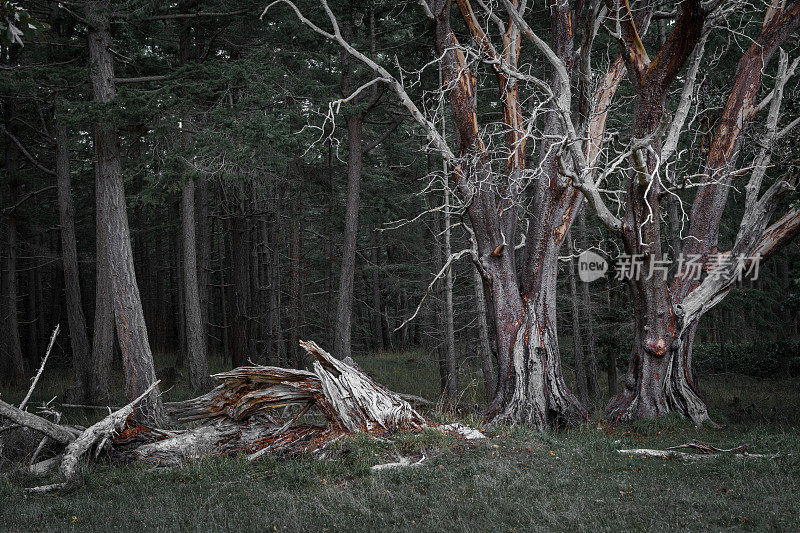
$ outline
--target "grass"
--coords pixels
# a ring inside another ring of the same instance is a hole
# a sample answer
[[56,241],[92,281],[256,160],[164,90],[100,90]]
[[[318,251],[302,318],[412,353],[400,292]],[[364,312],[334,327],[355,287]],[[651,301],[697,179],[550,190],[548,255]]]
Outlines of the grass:
[[[0,479],[0,529],[12,531],[47,530],[105,530],[412,531],[452,530],[465,531],[554,531],[800,530],[800,429],[787,406],[796,405],[798,392],[788,383],[765,383],[737,378],[726,385],[714,377],[703,380],[714,415],[729,425],[722,429],[695,429],[679,418],[670,417],[613,430],[595,424],[575,430],[542,434],[519,428],[485,429],[490,438],[484,441],[461,441],[431,430],[418,435],[394,435],[386,443],[358,435],[336,443],[329,458],[321,460],[307,456],[268,458],[254,465],[237,458],[213,458],[170,470],[151,470],[138,465],[98,465],[85,470],[85,486],[66,494],[24,497],[21,487],[47,482],[16,474]],[[438,391],[436,367],[424,352],[359,357],[360,366],[393,389],[436,399]],[[728,456],[693,463],[622,455],[615,450],[633,447],[662,448],[696,439],[722,447],[751,443],[753,451],[782,454],[777,460],[746,460]],[[427,459],[418,467],[372,473],[369,466],[394,460],[399,456]],[[773,393],[758,405],[761,414],[740,408]],[[772,409],[782,404],[792,415]]]

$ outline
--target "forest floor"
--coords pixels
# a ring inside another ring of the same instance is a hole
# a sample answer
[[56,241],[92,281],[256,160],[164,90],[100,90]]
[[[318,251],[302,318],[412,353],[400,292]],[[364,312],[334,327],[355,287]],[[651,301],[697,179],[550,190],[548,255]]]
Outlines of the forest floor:
[[[238,458],[215,458],[168,470],[155,470],[139,465],[119,466],[101,465],[85,470],[83,486],[69,493],[26,497],[20,488],[44,482],[18,474],[0,478],[0,529],[12,531],[83,529],[110,530],[405,531],[510,531],[727,530],[800,530],[800,392],[795,381],[767,381],[736,377],[708,376],[703,381],[713,416],[726,426],[719,429],[696,429],[681,419],[669,418],[613,430],[595,422],[581,429],[543,434],[519,428],[485,429],[488,440],[464,441],[430,430],[418,435],[395,434],[384,442],[358,435],[335,443],[327,460],[304,456],[266,458],[254,464]],[[436,366],[423,352],[360,357],[361,366],[389,388],[434,399],[439,390]],[[693,462],[622,455],[617,450],[627,448],[666,448],[695,439],[726,449],[749,442],[752,453],[779,453],[779,458],[769,460],[724,456]],[[38,400],[51,399],[64,379],[54,370],[39,385]],[[424,461],[418,466],[375,472],[369,467],[396,460],[400,456]],[[480,420],[467,409],[460,414],[429,416],[433,420],[458,419],[480,428]],[[186,394],[179,381],[169,394],[171,399]],[[2,398],[12,402],[17,391],[5,391]],[[92,418],[98,415],[83,411],[70,416]],[[477,396],[477,384],[464,397]]]

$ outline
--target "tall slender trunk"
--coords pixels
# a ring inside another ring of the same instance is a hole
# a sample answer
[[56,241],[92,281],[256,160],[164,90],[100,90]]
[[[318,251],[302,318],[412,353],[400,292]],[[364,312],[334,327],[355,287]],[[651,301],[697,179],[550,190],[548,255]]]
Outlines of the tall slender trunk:
[[[183,288],[186,346],[189,365],[190,384],[195,392],[210,388],[211,382],[208,369],[207,348],[207,301],[202,301],[200,283],[198,278],[196,225],[195,220],[195,185],[192,168],[188,162],[195,145],[193,135],[194,121],[188,110],[183,114],[181,131],[183,145],[186,152],[187,161],[187,174],[182,192],[181,205]],[[181,63],[185,65],[189,64],[192,54],[191,22],[188,18],[181,22],[179,34],[179,48]],[[184,2],[182,8],[193,7],[194,2]],[[205,296],[205,286],[202,291]]]
[[377,229],[373,229],[370,233],[370,259],[372,263],[371,283],[372,287],[372,294],[373,314],[372,318],[373,332],[373,336],[378,351],[382,351],[390,349],[390,340],[388,337],[388,328],[384,327],[385,321],[383,306],[379,265],[380,246]]
[[210,386],[205,329],[203,325],[197,273],[195,222],[194,216],[195,204],[195,190],[194,183],[190,177],[184,185],[182,193],[181,212],[183,240],[183,279],[184,285],[187,351],[189,363],[189,372],[192,389],[196,392],[206,389]]
[[276,187],[273,206],[274,222],[271,228],[270,235],[272,258],[270,265],[270,283],[271,287],[270,300],[270,313],[272,317],[272,333],[273,351],[275,358],[279,365],[285,365],[283,333],[281,312],[282,304],[280,247],[281,243],[280,222],[282,204],[281,199],[282,192],[280,187]]
[[[18,298],[18,274],[17,270],[18,246],[18,236],[16,213],[11,208],[6,217],[6,242],[7,254],[3,293],[4,297],[3,318],[6,342],[14,383],[18,385],[25,384],[25,368],[19,331]],[[15,143],[6,137],[4,171],[8,186],[8,203],[11,207],[16,203],[18,192],[19,149]],[[5,121],[9,130],[13,132],[11,121],[14,104],[10,98],[5,103]]]
[[[39,357],[39,338],[38,325],[40,321],[40,313],[45,312],[39,304],[41,300],[37,301],[37,292],[41,282],[39,270],[39,266],[31,261],[27,269],[27,285],[25,293],[26,304],[27,308],[26,312],[28,340],[27,341],[27,356],[29,368],[36,368]],[[33,236],[33,242],[34,246],[39,246],[39,241],[38,236]]]
[[[119,140],[115,127],[106,123],[96,123],[94,135],[99,194],[98,216],[110,272],[112,301],[123,362],[126,396],[131,400],[143,394],[156,379],[154,366],[133,266],[133,257],[126,209]],[[90,76],[95,100],[105,104],[113,101],[116,96],[108,14],[109,2],[92,2],[87,3],[86,16],[90,25],[88,38],[90,58],[92,67]],[[137,418],[147,422],[157,421],[162,417],[160,392],[157,388],[139,403]]]
[[[441,287],[441,283],[437,283],[434,287],[434,291],[436,306],[434,321],[437,338],[436,349],[439,372],[440,388],[442,396],[446,393],[448,380],[448,369],[446,361],[447,357],[446,353],[447,349],[446,344],[443,340],[438,338],[438,335],[445,330],[444,318],[445,314],[445,308],[444,291]],[[444,257],[443,246],[441,242],[441,219],[443,215],[437,211],[433,213],[433,228],[432,251],[434,271],[436,273],[440,272],[444,264]],[[431,168],[430,163],[433,156],[429,155],[429,171]]]
[[473,285],[475,293],[476,303],[476,312],[478,328],[479,343],[478,347],[485,387],[487,403],[494,397],[497,386],[497,380],[489,337],[489,330],[487,320],[487,312],[486,299],[484,293],[484,283],[476,267],[473,266],[472,270],[473,278]]
[[[174,258],[174,267],[170,264],[170,285],[176,289],[172,292],[173,304],[173,309],[172,322],[175,327],[173,328],[177,342],[177,350],[175,360],[175,366],[179,368],[183,368],[187,358],[186,312],[185,280],[184,282],[185,273],[183,265],[182,240],[180,229],[179,232],[170,237],[170,257]],[[179,205],[177,210],[181,211]]]
[[221,332],[221,346],[223,357],[223,361],[227,363],[232,359],[231,336],[231,319],[233,307],[231,303],[232,297],[232,289],[230,286],[230,277],[228,274],[228,265],[230,256],[228,252],[229,230],[229,222],[220,223],[222,227],[218,241],[218,251],[217,249],[219,279],[221,320],[220,326]]
[[[587,391],[589,400],[593,402],[600,400],[601,394],[599,386],[597,354],[593,320],[593,306],[589,287],[589,283],[582,283],[580,289],[581,293],[580,298],[583,311],[583,319],[581,320],[582,330],[582,337],[586,348],[583,355],[586,369]],[[578,236],[583,246],[588,242],[586,231],[586,206],[581,211],[578,217]]]
[[334,356],[341,359],[351,356],[351,328],[353,305],[353,292],[358,229],[358,217],[362,163],[362,136],[363,116],[359,114],[347,117],[348,133],[348,174],[344,232],[336,318],[336,326],[334,334]]
[[[617,394],[619,377],[618,378],[617,359],[617,354],[615,348],[612,348],[607,351],[606,358],[608,388],[608,392],[612,397]],[[616,284],[609,283],[608,294],[608,311],[617,308],[615,304],[618,297]]]
[[250,357],[249,350],[249,263],[248,259],[249,251],[247,221],[243,212],[243,207],[240,202],[235,208],[231,228],[231,247],[233,307],[232,354],[231,353],[233,367],[245,365]]
[[208,351],[210,351],[211,307],[211,282],[210,277],[212,244],[211,239],[211,221],[209,215],[209,193],[208,176],[203,171],[197,179],[197,268],[202,328]]
[[327,231],[325,247],[325,290],[326,294],[325,315],[325,331],[328,338],[335,337],[334,331],[335,321],[335,310],[334,305],[336,301],[334,291],[335,282],[334,279],[334,258],[335,254],[334,237],[335,232],[334,211],[334,207],[337,203],[336,189],[333,168],[333,148],[332,144],[329,140],[327,143],[327,168],[328,190],[327,219],[326,226]]
[[302,285],[301,272],[302,238],[301,228],[302,208],[300,190],[294,190],[291,199],[291,221],[289,258],[290,262],[290,292],[289,296],[290,332],[288,352],[289,356],[289,362],[296,368],[302,368],[303,358],[299,345],[302,319]]
[[72,362],[79,399],[84,401],[89,399],[89,385],[91,377],[91,355],[82,303],[74,223],[74,207],[71,190],[67,127],[57,119],[54,125],[56,150],[56,171],[62,258],[64,273],[65,297],[72,355]]
[[[447,376],[446,392],[449,403],[455,405],[458,393],[457,368],[457,363],[455,349],[454,326],[453,297],[453,270],[451,265],[445,273],[444,284],[445,337]],[[449,189],[445,187],[444,198],[445,202],[443,235],[444,257],[446,262],[452,253],[451,236],[450,193]]]

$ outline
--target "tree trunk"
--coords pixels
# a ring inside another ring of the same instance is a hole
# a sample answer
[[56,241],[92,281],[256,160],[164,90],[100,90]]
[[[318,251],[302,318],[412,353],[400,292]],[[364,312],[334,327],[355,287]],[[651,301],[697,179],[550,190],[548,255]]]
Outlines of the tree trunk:
[[343,243],[334,340],[334,356],[340,359],[344,359],[351,356],[351,332],[353,291],[358,229],[358,217],[361,175],[362,167],[362,136],[363,116],[359,114],[347,117],[348,133],[348,174]]
[[210,344],[211,297],[211,282],[210,278],[211,260],[211,233],[209,211],[209,195],[208,178],[205,172],[201,172],[197,182],[197,262],[198,284],[201,314],[201,321],[205,340],[208,351],[210,352]]
[[[582,335],[586,348],[583,353],[586,371],[587,389],[588,399],[592,402],[599,402],[601,395],[598,379],[598,368],[597,355],[592,313],[593,313],[593,306],[589,287],[589,283],[581,283],[580,289],[581,293],[580,298],[583,310],[583,319],[581,322],[583,334]],[[578,234],[582,246],[585,246],[588,241],[586,231],[586,206],[581,210],[578,216]]]
[[89,401],[90,394],[89,385],[92,372],[91,355],[82,303],[74,223],[74,208],[71,190],[67,127],[58,120],[54,124],[56,148],[56,171],[62,258],[64,273],[65,296],[72,355],[72,361],[76,384],[80,402]]
[[[156,379],[141,303],[133,266],[133,259],[122,175],[119,139],[114,126],[106,123],[96,123],[94,135],[99,187],[98,217],[110,272],[111,286],[111,296],[123,361],[126,394],[129,399],[135,399],[147,390]],[[86,15],[91,25],[88,38],[91,64],[91,81],[95,100],[102,103],[112,102],[116,95],[108,15],[109,7],[108,2],[90,2],[87,6]],[[161,400],[159,390],[155,389],[141,402],[137,415],[142,420],[155,421],[161,418]]]
[[288,359],[294,368],[302,368],[304,359],[299,351],[299,346],[301,331],[302,309],[302,290],[301,267],[302,245],[301,223],[302,213],[300,190],[294,190],[291,199],[291,226],[289,260],[290,258],[290,290],[289,299],[290,329]]
[[[111,367],[114,354],[114,322],[113,309],[111,303],[111,283],[105,242],[103,238],[102,223],[98,215],[96,233],[96,285],[92,356],[92,367],[90,385],[90,399],[94,402],[100,404],[108,402],[110,397],[110,379]],[[96,179],[96,205],[98,209],[101,202],[101,191],[99,179]]]
[[671,412],[677,412],[691,419],[699,426],[705,423],[711,423],[705,403],[700,396],[693,382],[691,373],[692,363],[692,346],[697,327],[697,321],[693,321],[681,329],[672,342],[667,353],[661,356],[654,356],[652,348],[644,343],[637,327],[634,342],[634,350],[631,356],[631,362],[621,391],[611,401],[606,409],[606,415],[613,424],[626,423],[645,418],[655,418]]
[[181,212],[183,240],[183,277],[184,285],[187,352],[188,357],[190,382],[193,390],[198,392],[210,386],[205,330],[203,323],[197,273],[195,223],[194,215],[195,191],[194,182],[190,176],[184,185],[182,193]]
[[585,422],[588,416],[584,408],[566,386],[563,380],[556,325],[556,282],[558,253],[548,253],[543,258],[536,276],[537,287],[523,300],[516,288],[500,293],[497,277],[492,278],[498,287],[494,290],[498,321],[497,328],[499,351],[508,350],[513,368],[504,391],[501,386],[505,401],[501,412],[493,418],[496,422],[528,425],[540,430],[550,427],[570,427]]
[[473,277],[473,285],[475,293],[476,303],[476,311],[478,327],[479,345],[478,349],[483,373],[487,402],[490,402],[494,396],[497,386],[497,380],[489,337],[489,331],[487,321],[487,310],[483,279],[474,264],[472,269]]
[[[26,301],[26,307],[27,329],[28,337],[26,350],[29,368],[36,368],[40,358],[39,351],[39,336],[38,331],[39,315],[44,311],[37,301],[37,292],[41,282],[38,265],[31,261],[27,269],[27,287],[24,293]],[[34,236],[32,244],[37,248],[39,244],[38,236]]]
[[[582,340],[579,301],[575,277],[575,258],[570,258],[568,265],[569,272],[568,276],[571,300],[571,308],[573,347],[575,371],[575,376],[577,387],[578,398],[585,406],[589,397],[587,383],[587,373]],[[566,243],[569,253],[573,254],[571,231],[567,233]]]
[[[173,310],[175,313],[172,317],[172,321],[175,326],[174,330],[177,343],[177,351],[175,359],[175,367],[180,368],[184,367],[187,357],[187,338],[185,280],[185,273],[183,264],[182,243],[181,230],[170,237],[170,257],[174,259],[174,268],[170,265],[171,286],[176,288],[172,291],[173,299]],[[179,201],[178,211],[180,212],[180,199]]]
[[[613,397],[617,392],[618,377],[617,360],[617,354],[614,348],[607,350],[606,357],[608,388],[609,394]],[[618,302],[618,287],[615,281],[611,280],[608,282],[607,299],[607,313],[610,314],[612,310],[617,308]]]
[[[447,376],[446,391],[447,399],[451,406],[455,405],[458,395],[457,364],[455,348],[453,298],[453,268],[452,263],[445,273],[444,284],[444,309],[445,337]],[[446,262],[452,254],[451,238],[450,195],[449,188],[445,187],[444,229],[443,256]],[[404,330],[404,336],[407,335],[407,326]],[[445,161],[445,171],[447,170]]]
[[372,319],[373,331],[373,337],[376,343],[376,347],[378,351],[384,351],[390,349],[390,342],[388,328],[384,314],[381,287],[381,279],[379,265],[379,259],[381,246],[379,242],[377,229],[373,229],[370,233],[370,256],[372,264],[371,267],[372,272],[371,277],[372,293],[373,315]]
[[[6,242],[7,254],[3,293],[4,299],[3,313],[6,342],[14,383],[21,386],[25,383],[25,367],[19,331],[18,298],[18,274],[17,270],[18,244],[17,220],[15,212],[11,208],[6,217]],[[8,185],[8,207],[14,206],[17,200],[18,188],[19,150],[16,144],[6,136],[4,168]],[[15,104],[8,98],[5,104],[6,111],[5,121],[9,128],[11,127],[12,110]]]
[[[448,382],[447,351],[446,343],[437,336],[440,334],[445,330],[444,317],[446,313],[445,308],[444,291],[441,287],[441,283],[436,283],[433,288],[436,304],[434,322],[437,335],[436,349],[439,372],[440,388],[442,397],[446,392]],[[443,247],[440,240],[441,236],[441,218],[443,215],[436,210],[433,214],[433,221],[432,250],[434,273],[440,272],[444,264]],[[429,155],[429,171],[432,172],[431,160],[433,156]]]
[[233,275],[232,280],[233,303],[232,353],[232,363],[234,367],[246,364],[249,357],[249,338],[248,334],[249,326],[249,285],[248,240],[247,221],[244,216],[241,205],[236,205],[236,212],[233,216],[231,228],[232,238],[231,242],[232,252],[231,258]]

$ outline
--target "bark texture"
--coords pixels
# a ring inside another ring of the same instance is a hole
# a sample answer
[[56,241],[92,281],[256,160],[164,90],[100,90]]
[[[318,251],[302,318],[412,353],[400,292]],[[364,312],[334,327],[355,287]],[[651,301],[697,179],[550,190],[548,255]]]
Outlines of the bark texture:
[[[733,279],[731,268],[697,280],[687,270],[668,283],[665,276],[629,283],[636,318],[633,353],[623,388],[606,407],[606,414],[613,423],[623,423],[642,418],[653,418],[674,411],[691,418],[697,425],[713,424],[693,379],[692,346],[700,317],[727,294]],[[698,255],[706,266],[710,255],[716,251],[719,228],[743,134],[757,112],[756,98],[760,88],[765,65],[776,50],[800,25],[800,1],[787,6],[774,2],[768,10],[760,34],[741,59],[706,159],[707,183],[699,188],[690,213],[688,237],[683,246],[683,256]],[[683,2],[679,20],[656,59],[651,64],[642,63],[644,56],[630,48],[629,74],[636,80],[644,80],[641,74],[647,74],[647,84],[640,87],[636,107],[635,136],[641,138],[655,129],[663,108],[665,86],[651,85],[650,71],[664,70],[665,74],[654,78],[666,84],[675,76],[675,70],[684,60],[699,35],[697,27],[703,17],[698,2]],[[767,225],[779,199],[788,191],[781,179],[759,198],[760,181],[753,188],[754,178],[750,179],[744,216],[731,253],[751,256],[760,252],[766,258],[796,234],[797,214],[793,209],[767,229]],[[646,271],[651,261],[661,258],[659,217],[647,218],[647,211],[659,212],[658,184],[645,190],[649,183],[636,176],[629,179],[629,197],[624,231],[626,252],[644,254]],[[655,162],[648,157],[639,171],[652,172]]]
[[357,245],[359,200],[362,165],[362,139],[363,115],[357,114],[347,118],[348,138],[347,187],[342,254],[339,281],[336,320],[336,327],[334,333],[334,355],[338,358],[343,359],[351,356],[351,327],[353,307],[353,288]]
[[[156,381],[152,355],[149,346],[140,297],[135,275],[122,176],[119,139],[115,127],[109,123],[96,123],[94,129],[94,138],[98,185],[98,218],[103,248],[109,271],[111,296],[119,343],[122,353],[126,394],[129,399],[137,398]],[[90,75],[94,98],[98,103],[107,104],[112,103],[116,96],[108,14],[110,10],[109,2],[88,2],[85,16],[90,23],[88,39],[92,67]],[[158,389],[154,389],[141,403],[138,415],[144,420],[157,421],[161,414],[161,401]]]
[[82,402],[90,399],[90,383],[92,370],[91,359],[91,350],[88,339],[82,302],[74,223],[75,213],[71,190],[67,127],[62,123],[57,121],[54,125],[56,148],[56,170],[62,259],[64,274],[65,296],[72,354],[72,361],[79,398]]

